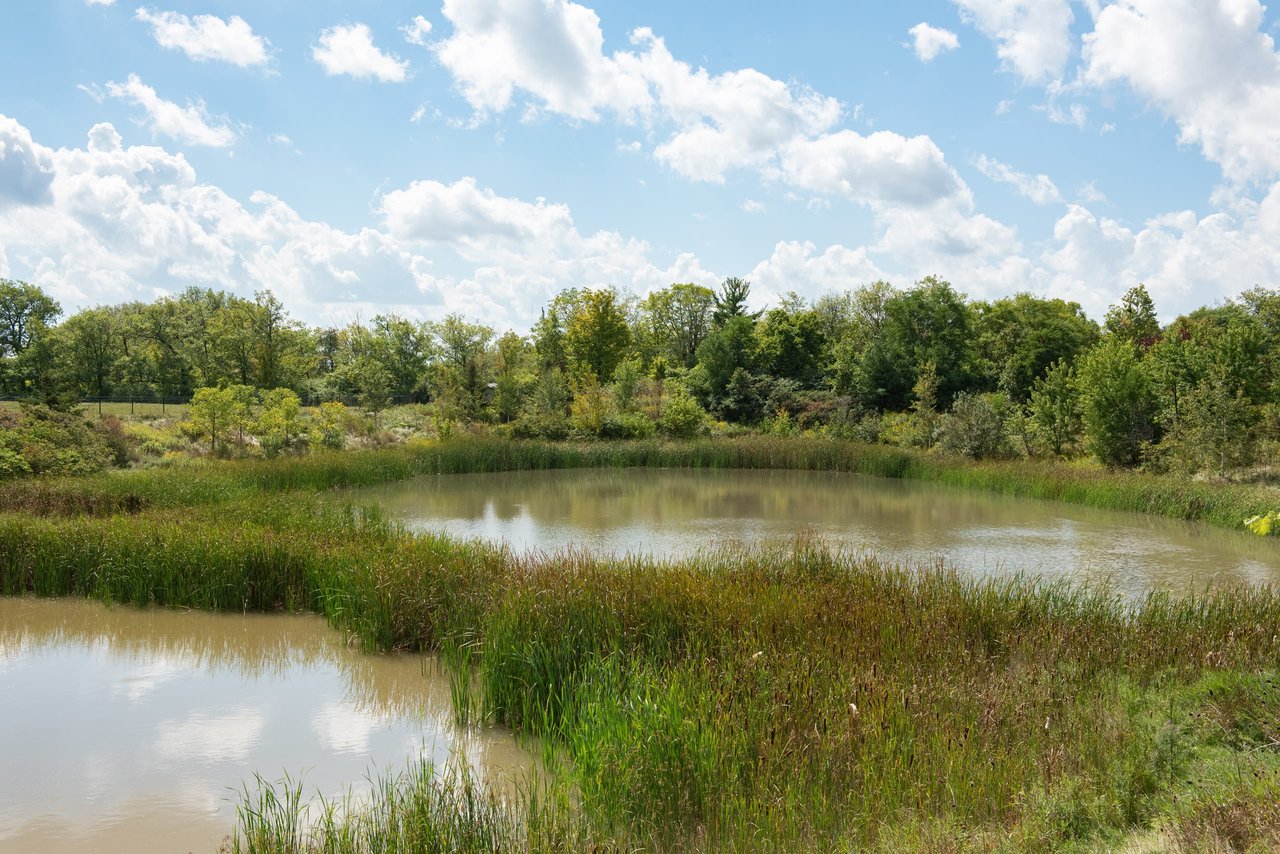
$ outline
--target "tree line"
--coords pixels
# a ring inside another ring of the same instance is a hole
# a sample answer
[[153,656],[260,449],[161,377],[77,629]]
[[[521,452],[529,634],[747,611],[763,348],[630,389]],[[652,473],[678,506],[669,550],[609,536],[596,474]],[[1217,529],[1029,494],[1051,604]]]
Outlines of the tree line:
[[1200,308],[1163,326],[1145,286],[1135,286],[1097,323],[1074,302],[1022,293],[990,301],[972,300],[932,275],[905,289],[881,281],[808,301],[792,292],[764,311],[749,310],[750,283],[731,277],[715,288],[681,282],[639,298],[607,288],[565,290],[551,300],[527,334],[498,330],[455,314],[427,323],[388,313],[340,327],[310,327],[294,319],[270,291],[249,298],[193,287],[174,297],[85,309],[63,318],[60,306],[36,285],[0,279],[0,395],[65,407],[81,399],[116,395],[198,397],[201,389],[288,390],[311,401],[352,400],[376,415],[394,400],[430,403],[439,422],[490,423],[516,436],[563,438],[574,435],[626,438],[653,434],[691,435],[716,422],[725,430],[821,431],[837,436],[931,448],[973,456],[1093,456],[1108,466],[1223,473],[1259,464],[1280,437],[1280,390],[1276,375],[1280,341],[1280,292],[1257,287],[1219,305]]

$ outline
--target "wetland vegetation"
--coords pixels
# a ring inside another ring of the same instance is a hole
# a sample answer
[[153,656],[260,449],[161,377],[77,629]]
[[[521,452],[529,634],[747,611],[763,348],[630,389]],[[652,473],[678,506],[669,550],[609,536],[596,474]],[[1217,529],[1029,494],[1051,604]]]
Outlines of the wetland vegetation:
[[325,490],[431,473],[593,466],[786,467],[930,478],[965,486],[1206,520],[1230,526],[1273,503],[1258,487],[1197,485],[1146,474],[1080,470],[1057,463],[961,462],[919,452],[822,439],[747,437],[719,441],[560,444],[474,438],[283,460],[202,463],[88,478],[9,481],[0,492],[0,588],[5,594],[78,595],[149,606],[182,606],[227,611],[312,610],[359,639],[366,649],[438,651],[454,672],[456,713],[465,720],[498,722],[553,746],[554,771],[516,800],[498,800],[478,780],[438,778],[416,767],[386,781],[372,805],[299,823],[289,787],[249,788],[241,805],[240,850],[630,850],[635,849],[1094,850],[1148,842],[1155,850],[1266,849],[1277,842],[1280,595],[1263,588],[1148,594],[1136,601],[1069,584],[966,576],[943,567],[896,567],[808,542],[695,556],[665,563],[575,553],[533,557],[479,542],[407,533],[372,509],[337,501]]

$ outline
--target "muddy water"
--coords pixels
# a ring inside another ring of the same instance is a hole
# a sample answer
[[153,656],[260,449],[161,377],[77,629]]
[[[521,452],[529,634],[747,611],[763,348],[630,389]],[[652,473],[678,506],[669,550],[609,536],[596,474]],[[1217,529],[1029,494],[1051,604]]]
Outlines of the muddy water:
[[0,852],[213,852],[234,827],[236,794],[257,772],[269,780],[302,775],[309,795],[332,797],[369,790],[365,774],[400,770],[420,755],[441,765],[463,757],[486,779],[499,783],[523,777],[531,757],[503,730],[459,731],[452,723],[449,683],[430,658],[362,654],[316,616],[222,615],[112,607],[82,600],[0,599]]
[[1118,591],[1132,595],[1156,587],[1178,590],[1226,582],[1280,582],[1280,552],[1274,541],[1208,526],[915,483],[822,472],[621,469],[435,476],[348,493],[356,502],[381,504],[389,516],[418,529],[506,542],[514,548],[554,551],[571,545],[604,552],[676,557],[723,544],[788,539],[805,530],[847,548],[913,564],[940,559],[974,573],[1016,573],[1110,582]]

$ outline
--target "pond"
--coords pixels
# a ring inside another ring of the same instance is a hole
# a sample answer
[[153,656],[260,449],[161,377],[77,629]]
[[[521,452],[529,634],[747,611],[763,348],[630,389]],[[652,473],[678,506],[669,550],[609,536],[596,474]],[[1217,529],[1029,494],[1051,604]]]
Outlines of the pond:
[[615,554],[641,554],[671,559],[729,543],[784,542],[803,533],[815,534],[834,545],[912,565],[937,561],[977,574],[1012,574],[1109,582],[1119,593],[1134,594],[1156,587],[1179,591],[1227,582],[1263,583],[1280,581],[1280,552],[1274,541],[1195,523],[947,488],[929,484],[827,472],[661,469],[597,469],[433,476],[344,493],[358,504],[376,504],[411,529],[507,543],[514,549],[550,552],[570,547]]
[[437,671],[434,659],[407,655],[366,655],[315,616],[229,615],[104,606],[92,601],[0,598],[0,852],[213,852],[235,825],[235,803],[242,786],[257,773],[271,781],[302,776],[308,794],[322,793],[328,799],[369,791],[366,775],[402,771],[419,756],[443,766],[452,759],[466,759],[483,779],[499,785],[525,778],[532,759],[507,731],[498,728],[464,730],[454,727],[448,678]]

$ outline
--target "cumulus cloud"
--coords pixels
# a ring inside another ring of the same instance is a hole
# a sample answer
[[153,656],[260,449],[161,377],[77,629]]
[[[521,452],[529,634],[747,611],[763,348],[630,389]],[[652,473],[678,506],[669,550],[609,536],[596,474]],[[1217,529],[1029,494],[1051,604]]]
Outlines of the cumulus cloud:
[[197,15],[193,18],[173,11],[159,11],[141,7],[135,12],[135,19],[151,26],[152,34],[158,44],[165,48],[180,50],[193,60],[201,61],[216,60],[243,67],[261,66],[269,61],[268,40],[255,34],[250,25],[237,15],[225,20],[212,15]]
[[407,42],[415,45],[424,47],[428,46],[427,38],[433,28],[432,24],[422,14],[414,17],[411,23],[400,28]]
[[125,83],[108,82],[105,87],[108,95],[135,104],[146,112],[146,126],[155,134],[161,134],[186,144],[211,147],[227,147],[233,145],[237,138],[236,132],[225,123],[214,122],[208,114],[204,104],[200,101],[183,106],[159,97],[155,89],[143,83],[136,74],[130,74]]
[[783,294],[792,290],[813,295],[833,290],[848,288],[885,278],[886,274],[870,259],[867,247],[850,248],[840,245],[833,245],[819,253],[815,244],[809,241],[783,241],[776,244],[770,256],[755,266],[746,278],[751,281],[758,302],[774,302]]
[[955,33],[947,29],[934,27],[925,22],[921,22],[912,27],[908,31],[913,40],[912,47],[918,59],[923,62],[929,62],[942,53],[957,49],[960,41]]
[[[311,322],[340,322],[389,310],[425,318],[455,311],[502,326],[527,328],[544,302],[564,287],[612,285],[641,294],[678,280],[713,284],[721,278],[688,252],[660,260],[647,243],[612,230],[583,231],[565,204],[506,197],[468,177],[451,183],[417,181],[384,194],[377,207],[378,222],[351,232],[305,218],[280,198],[258,191],[244,203],[200,179],[184,156],[150,145],[127,146],[112,124],[94,125],[83,148],[45,149],[18,122],[0,115],[0,272],[39,283],[68,307],[155,297],[193,285],[226,288],[246,295],[267,282],[296,315]],[[1135,282],[1146,281],[1166,316],[1233,295],[1251,285],[1280,283],[1280,184],[1257,200],[1223,189],[1209,212],[1171,211],[1136,227],[1098,215],[1081,205],[1068,205],[1047,242],[1036,241],[1028,254],[1015,230],[974,210],[966,187],[953,185],[949,195],[931,203],[874,203],[876,238],[865,245],[819,247],[804,240],[784,241],[746,273],[766,301],[794,288],[809,297],[882,277],[903,284],[935,271],[977,299],[1028,289],[1078,300],[1097,317]]]
[[1163,317],[1170,317],[1198,306],[1228,298],[1258,283],[1273,287],[1280,282],[1280,184],[1276,184],[1258,202],[1241,197],[1221,200],[1228,209],[1200,215],[1188,209],[1154,216],[1137,229],[1096,214],[1081,205],[1071,205],[1054,226],[1054,246],[1045,254],[1043,265],[1050,287],[1099,310],[1117,297],[1115,283],[1146,283]]
[[406,79],[409,63],[376,47],[370,28],[364,24],[332,26],[322,32],[317,43],[312,50],[313,59],[331,76],[347,75],[357,79],[370,79],[385,82],[402,82]]
[[637,65],[644,79],[652,85],[656,104],[663,118],[675,124],[678,131],[655,150],[655,157],[691,179],[718,182],[733,168],[768,166],[789,144],[821,135],[836,125],[843,111],[839,101],[803,87],[787,84],[749,68],[715,75],[676,59],[668,50],[664,41],[645,28],[635,31],[631,41],[644,52],[630,55],[628,63]]
[[959,7],[962,17],[995,43],[997,55],[1006,67],[1026,82],[1041,83],[1062,78],[1073,48],[1070,26],[1073,20],[1070,0],[951,0]]
[[443,11],[454,32],[432,46],[458,88],[479,116],[519,106],[528,111],[556,113],[577,121],[596,121],[608,113],[621,122],[643,124],[658,141],[651,152],[658,161],[690,180],[722,184],[733,170],[752,169],[763,177],[822,198],[834,194],[871,207],[879,218],[895,205],[939,209],[936,216],[917,215],[919,223],[941,222],[950,231],[937,240],[959,246],[953,233],[972,212],[971,194],[931,138],[882,132],[865,135],[837,127],[846,111],[836,99],[791,82],[780,81],[751,68],[714,73],[677,58],[651,29],[639,28],[630,35],[631,49],[605,54],[599,18],[594,11],[568,0],[446,0]]
[[595,120],[603,106],[622,114],[650,107],[652,100],[647,85],[629,53],[605,57],[599,18],[592,9],[564,0],[445,0],[442,12],[453,27],[453,33],[434,47],[438,58],[451,73],[462,94],[477,112],[502,111],[510,106],[517,88],[524,90],[551,111],[579,119]]
[[492,190],[479,188],[473,178],[467,177],[449,185],[434,181],[415,181],[407,188],[390,192],[382,198],[381,210],[389,233],[401,239],[460,244],[470,251],[485,250],[494,241],[519,242],[549,237],[572,228],[572,220],[567,206],[550,204],[541,199],[531,203],[498,195]]
[[12,119],[0,114],[0,209],[10,204],[35,205],[47,204],[52,200],[51,189],[54,173],[52,151],[35,143],[27,129]]
[[833,193],[876,206],[903,205],[919,208],[943,200],[965,200],[968,191],[935,143],[927,136],[905,137],[889,131],[878,131],[866,137],[849,129],[809,139],[800,139],[791,143],[782,154],[779,173],[790,185],[817,193]]
[[1124,83],[1175,120],[1183,143],[1198,145],[1208,159],[1220,165],[1226,178],[1235,181],[1269,179],[1280,175],[1280,57],[1271,36],[1265,32],[1264,7],[1256,0],[1221,0],[1215,3],[1192,0],[1120,0],[1099,9],[1093,32],[1085,36],[1083,80],[1095,85]]
[[1019,194],[1038,204],[1043,205],[1062,202],[1062,195],[1052,180],[1044,174],[1030,175],[1016,171],[1009,165],[980,154],[973,162],[979,171],[992,180],[1013,186]]
[[[609,230],[581,233],[565,205],[504,197],[468,178],[449,184],[421,180],[382,197],[379,226],[347,231],[304,218],[280,198],[257,191],[244,204],[215,186],[201,182],[185,157],[154,146],[126,146],[112,124],[94,125],[83,148],[51,150],[39,146],[19,123],[0,115],[6,158],[0,161],[0,261],[5,273],[39,283],[69,308],[175,294],[190,285],[225,288],[247,295],[266,282],[295,314],[311,322],[346,322],[351,316],[393,310],[421,318],[456,311],[500,325],[527,328],[544,302],[565,287],[613,285],[640,293],[678,281],[716,282],[691,253],[657,264],[648,244]],[[8,153],[21,149],[26,167],[35,162],[45,188],[9,182]]]

